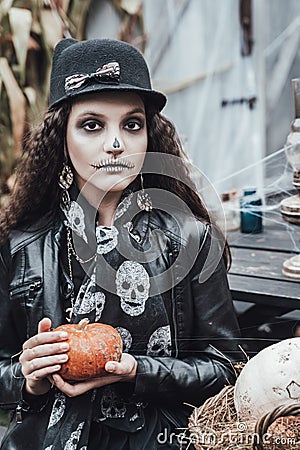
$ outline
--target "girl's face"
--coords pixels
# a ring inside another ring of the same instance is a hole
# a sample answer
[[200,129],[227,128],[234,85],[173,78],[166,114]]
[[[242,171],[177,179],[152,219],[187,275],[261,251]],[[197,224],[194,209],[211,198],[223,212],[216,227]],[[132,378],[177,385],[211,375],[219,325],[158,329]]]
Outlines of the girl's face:
[[128,92],[105,92],[84,95],[74,101],[68,120],[66,138],[68,152],[75,171],[75,177],[80,190],[87,184],[102,192],[116,192],[120,193],[134,180],[141,169],[147,148],[147,132],[145,108],[142,100],[137,94]]

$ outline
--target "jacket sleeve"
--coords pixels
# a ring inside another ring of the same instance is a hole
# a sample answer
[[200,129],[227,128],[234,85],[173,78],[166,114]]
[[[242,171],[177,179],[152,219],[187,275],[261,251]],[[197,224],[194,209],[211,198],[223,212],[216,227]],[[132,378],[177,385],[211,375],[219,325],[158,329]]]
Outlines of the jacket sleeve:
[[10,298],[9,286],[10,280],[10,263],[11,259],[9,245],[8,243],[1,248],[0,257],[0,308],[1,312],[0,325],[0,407],[6,409],[14,408],[22,399],[22,390],[24,383],[24,378],[21,371],[21,367],[19,362],[19,353],[22,348],[22,344],[19,338],[19,333],[14,320],[12,308],[12,302]]
[[[22,373],[19,357],[22,350],[22,346],[27,338],[26,332],[27,326],[25,314],[18,312],[14,304],[13,290],[11,290],[10,285],[13,269],[12,259],[10,251],[10,245],[8,241],[0,250],[0,308],[1,312],[0,321],[0,408],[5,409],[17,409],[20,415],[22,411],[40,412],[46,405],[49,399],[49,393],[42,395],[36,396],[28,394],[25,390],[25,379]],[[17,277],[20,285],[24,285],[24,281],[20,273]]]
[[[216,236],[212,236],[211,229],[207,228],[203,244],[191,272],[181,284],[182,295],[186,299],[191,297],[192,306],[192,315],[188,321],[192,323],[191,327],[192,331],[186,330],[185,334],[189,343],[187,352],[185,351],[184,357],[162,357],[136,356],[137,362],[137,372],[135,388],[135,395],[145,399],[149,399],[171,404],[176,403],[188,402],[196,406],[217,393],[227,384],[236,382],[232,363],[243,359],[241,353],[238,348],[239,330],[233,308],[224,260],[222,256],[215,260],[219,252],[212,250],[212,242]],[[180,314],[186,314],[190,307],[187,301],[187,309],[184,305]],[[176,320],[182,320],[178,316]]]

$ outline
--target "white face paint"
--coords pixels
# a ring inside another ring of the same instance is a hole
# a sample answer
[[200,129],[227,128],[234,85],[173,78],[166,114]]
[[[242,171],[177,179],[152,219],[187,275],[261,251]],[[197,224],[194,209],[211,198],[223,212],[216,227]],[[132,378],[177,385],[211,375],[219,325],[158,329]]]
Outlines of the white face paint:
[[154,331],[150,337],[147,347],[147,355],[152,356],[171,356],[171,337],[170,326],[165,326],[161,327]]
[[132,337],[129,331],[126,329],[122,327],[116,327],[117,330],[121,336],[123,344],[123,352],[128,352],[131,347],[132,343]]
[[118,398],[114,389],[110,386],[106,386],[104,390],[101,400],[101,409],[102,415],[106,418],[121,418],[125,416],[126,412],[126,406],[123,400]]
[[99,254],[105,254],[109,252],[115,248],[117,246],[118,242],[118,231],[116,227],[114,226],[109,227],[103,226],[97,226],[96,229],[97,252]]
[[[85,194],[91,195],[91,200],[95,200],[95,189],[105,193],[109,192],[119,199],[121,194],[136,177],[142,167],[146,152],[148,143],[147,125],[145,107],[142,99],[137,93],[117,91],[119,92],[108,92],[92,93],[80,96],[74,99],[68,119],[66,137],[67,148],[72,165],[76,182],[81,191],[85,186]],[[116,136],[120,145],[117,149],[113,146]],[[112,164],[113,160],[118,160],[118,165]]]
[[139,263],[132,261],[124,261],[117,270],[116,279],[116,283],[117,293],[120,298],[120,304],[123,311],[130,316],[137,316],[143,313],[145,309],[145,305],[149,295],[150,283],[149,276],[144,267]]

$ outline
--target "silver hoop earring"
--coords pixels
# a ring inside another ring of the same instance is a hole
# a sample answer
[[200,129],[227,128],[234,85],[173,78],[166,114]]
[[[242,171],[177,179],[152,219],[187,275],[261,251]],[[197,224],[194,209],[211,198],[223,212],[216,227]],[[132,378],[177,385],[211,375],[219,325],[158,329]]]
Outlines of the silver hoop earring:
[[73,173],[70,167],[65,163],[64,162],[62,170],[59,177],[59,181],[58,183],[60,187],[62,190],[61,203],[61,207],[66,210],[68,211],[69,210],[71,206],[71,202],[68,190],[71,186],[74,178]]
[[150,196],[144,189],[143,177],[142,173],[140,173],[141,183],[141,191],[138,192],[137,197],[137,204],[140,209],[148,212],[152,210],[152,201]]
[[120,143],[117,138],[116,136],[113,143],[113,148],[116,149],[120,148]]

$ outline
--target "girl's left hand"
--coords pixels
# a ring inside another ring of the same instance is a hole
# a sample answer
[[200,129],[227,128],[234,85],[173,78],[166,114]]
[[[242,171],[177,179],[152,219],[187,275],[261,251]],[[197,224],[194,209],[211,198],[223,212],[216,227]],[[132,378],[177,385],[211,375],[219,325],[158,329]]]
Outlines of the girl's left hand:
[[137,363],[134,357],[127,353],[123,353],[120,362],[111,361],[107,362],[105,366],[106,374],[98,378],[93,378],[88,380],[75,383],[70,383],[65,380],[58,374],[53,374],[48,377],[50,382],[56,386],[61,391],[70,397],[75,397],[84,393],[92,389],[100,387],[120,381],[125,381],[132,382],[135,380]]

